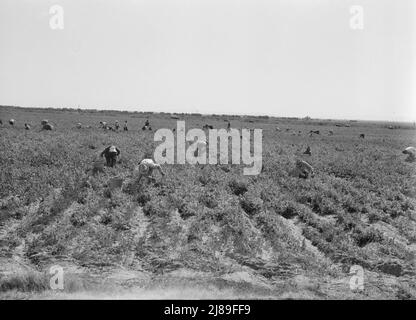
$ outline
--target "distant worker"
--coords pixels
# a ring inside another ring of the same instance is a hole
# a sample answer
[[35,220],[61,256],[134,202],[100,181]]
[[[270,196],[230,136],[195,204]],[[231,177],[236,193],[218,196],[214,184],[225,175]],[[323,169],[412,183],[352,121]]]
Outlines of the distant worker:
[[402,153],[408,155],[408,156],[405,161],[410,162],[414,162],[416,159],[416,148],[414,147],[407,147],[406,149],[402,151]]
[[165,174],[162,169],[160,165],[155,163],[152,159],[143,159],[135,169],[135,171],[134,175],[137,176],[137,182],[140,182],[141,178],[145,177],[151,180],[155,180],[152,176],[153,170],[158,170],[163,177]]
[[127,120],[126,120],[124,124],[123,130],[126,131],[128,131]]
[[103,150],[105,151],[100,154],[101,157],[105,156],[107,166],[112,167],[114,167],[116,163],[117,157],[118,156],[120,155],[120,150],[113,145],[112,145]]
[[14,127],[15,121],[14,119],[10,119],[9,122],[9,123],[12,127],[13,125]]
[[205,124],[202,128],[203,130],[207,130],[215,128],[211,125]]
[[296,162],[296,168],[294,172],[299,178],[303,178],[306,179],[309,177],[313,177],[314,175],[314,170],[312,166],[308,163],[306,161],[298,160]]
[[120,126],[118,121],[115,121],[115,129],[118,130],[119,130]]
[[47,123],[43,125],[42,128],[44,130],[53,130],[54,126],[49,123]]
[[151,128],[149,120],[147,119],[144,126],[143,125],[142,130],[152,130],[152,128]]
[[25,126],[25,130],[30,130],[30,125],[26,123],[23,125]]
[[194,156],[197,157],[198,157],[201,152],[201,156],[202,155],[206,153],[207,145],[208,147],[208,142],[204,141],[198,141],[196,150],[194,152]]

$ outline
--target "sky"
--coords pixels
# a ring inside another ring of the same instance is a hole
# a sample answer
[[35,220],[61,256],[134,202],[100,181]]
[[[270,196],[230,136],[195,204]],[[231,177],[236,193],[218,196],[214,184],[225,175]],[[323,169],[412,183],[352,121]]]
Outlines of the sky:
[[[416,121],[416,0],[406,0],[157,0],[0,0],[0,105],[13,105],[27,107],[87,108],[136,111],[213,113],[220,114],[248,114],[293,117],[403,121]],[[55,16],[48,11],[53,4],[63,7],[64,29],[51,29],[49,20]],[[350,9],[354,4],[363,8],[363,29],[351,29],[352,14]]]

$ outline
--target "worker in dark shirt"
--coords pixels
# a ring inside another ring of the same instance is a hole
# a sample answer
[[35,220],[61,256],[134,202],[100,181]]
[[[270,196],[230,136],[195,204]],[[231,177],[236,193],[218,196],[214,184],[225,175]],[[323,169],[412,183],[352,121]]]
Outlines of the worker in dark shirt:
[[118,156],[120,155],[120,150],[114,146],[113,145],[108,147],[101,153],[101,157],[105,156],[107,166],[112,167],[114,167],[116,163],[117,157]]

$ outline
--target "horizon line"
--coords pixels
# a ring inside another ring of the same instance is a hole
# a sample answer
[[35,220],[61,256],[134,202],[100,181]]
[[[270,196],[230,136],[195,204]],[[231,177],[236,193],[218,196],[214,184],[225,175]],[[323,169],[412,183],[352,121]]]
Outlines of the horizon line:
[[402,120],[389,120],[381,119],[383,120],[368,119],[334,118],[317,118],[306,115],[307,116],[283,116],[263,114],[233,114],[206,113],[198,111],[192,112],[181,112],[177,111],[173,112],[161,111],[148,111],[144,110],[138,111],[134,111],[122,109],[102,109],[94,107],[83,107],[85,108],[77,107],[72,107],[30,106],[6,105],[0,104],[0,107],[16,108],[27,109],[35,109],[46,110],[50,109],[62,111],[72,111],[77,112],[78,110],[94,112],[108,112],[131,113],[138,113],[161,114],[168,114],[172,115],[176,114],[185,115],[216,116],[220,116],[241,117],[271,118],[301,120],[309,120],[332,121],[342,121],[379,122],[404,123],[415,124],[415,120],[406,121]]

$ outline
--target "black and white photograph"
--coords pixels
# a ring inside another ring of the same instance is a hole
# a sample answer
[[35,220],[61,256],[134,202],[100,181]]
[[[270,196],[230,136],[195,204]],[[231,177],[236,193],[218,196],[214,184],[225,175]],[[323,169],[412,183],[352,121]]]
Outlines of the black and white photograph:
[[317,300],[416,300],[416,0],[0,0],[0,300],[149,300],[161,302],[153,312],[154,317],[217,318],[229,317],[259,319],[254,301]]

